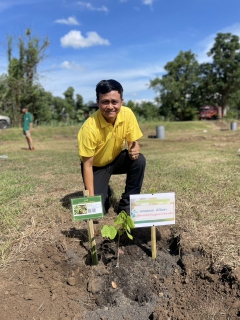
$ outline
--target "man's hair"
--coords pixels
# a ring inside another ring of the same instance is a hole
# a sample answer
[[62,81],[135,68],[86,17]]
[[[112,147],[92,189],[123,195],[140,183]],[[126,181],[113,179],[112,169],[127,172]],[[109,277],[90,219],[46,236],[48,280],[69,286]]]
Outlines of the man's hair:
[[111,79],[107,80],[102,80],[97,84],[96,89],[96,94],[97,102],[99,99],[99,93],[104,94],[108,93],[112,91],[117,91],[120,95],[121,99],[123,95],[123,89],[121,84],[115,80]]

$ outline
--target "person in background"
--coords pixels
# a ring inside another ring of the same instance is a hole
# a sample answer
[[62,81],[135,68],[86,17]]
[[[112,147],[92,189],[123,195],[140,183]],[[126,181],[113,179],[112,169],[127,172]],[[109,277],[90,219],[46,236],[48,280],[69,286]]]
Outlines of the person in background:
[[85,110],[87,111],[84,111],[84,118],[82,122],[82,125],[89,117],[89,111]]
[[138,140],[143,136],[135,116],[131,109],[123,106],[123,89],[121,84],[115,80],[111,79],[109,80],[103,80],[98,83],[96,87],[96,96],[99,109],[90,116],[81,127],[78,134],[78,140],[79,154],[81,162],[81,170],[85,189],[89,191],[90,196],[101,194],[106,214],[109,208],[109,198],[111,194],[109,184],[111,175],[122,174],[126,174],[126,179],[125,190],[119,202],[117,213],[123,210],[129,214],[130,212],[130,201],[129,196],[132,194],[139,194],[142,186],[146,163],[145,157],[140,152],[140,148]]
[[31,113],[27,111],[29,110],[28,109],[25,105],[22,109],[23,115],[23,134],[26,138],[28,145],[28,149],[26,150],[33,151],[35,150],[33,143],[32,136],[31,138],[31,133],[33,126],[33,118]]

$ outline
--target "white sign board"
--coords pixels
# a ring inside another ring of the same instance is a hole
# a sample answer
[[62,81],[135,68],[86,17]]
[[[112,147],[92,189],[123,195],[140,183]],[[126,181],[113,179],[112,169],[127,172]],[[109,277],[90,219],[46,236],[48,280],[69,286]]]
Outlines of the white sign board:
[[130,215],[134,222],[136,227],[141,227],[154,226],[175,224],[175,193],[161,193],[157,194],[146,194],[130,195]]

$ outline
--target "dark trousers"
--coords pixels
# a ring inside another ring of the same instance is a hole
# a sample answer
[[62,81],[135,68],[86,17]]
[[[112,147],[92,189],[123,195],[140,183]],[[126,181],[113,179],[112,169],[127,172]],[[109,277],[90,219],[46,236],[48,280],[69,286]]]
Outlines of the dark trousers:
[[[94,195],[102,195],[103,204],[105,205],[105,210],[108,211],[108,186],[111,175],[126,174],[126,181],[125,190],[123,194],[119,203],[119,210],[125,210],[129,212],[129,204],[130,206],[129,195],[132,194],[140,194],[143,180],[146,163],[145,157],[140,153],[138,159],[134,160],[129,159],[128,150],[123,150],[115,160],[111,163],[103,167],[93,167],[94,181]],[[83,175],[83,165],[81,162],[81,170]]]

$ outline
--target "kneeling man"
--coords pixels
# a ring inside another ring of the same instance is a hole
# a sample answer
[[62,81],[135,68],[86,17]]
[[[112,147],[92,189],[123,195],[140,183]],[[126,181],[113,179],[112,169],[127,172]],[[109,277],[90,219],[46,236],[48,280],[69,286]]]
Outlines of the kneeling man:
[[146,162],[145,158],[140,152],[140,147],[137,140],[143,136],[135,116],[131,109],[123,106],[123,89],[121,84],[115,80],[103,80],[98,83],[96,87],[96,96],[99,109],[88,118],[82,126],[78,134],[78,143],[82,174],[85,187],[89,192],[90,196],[101,194],[106,214],[109,208],[109,199],[110,193],[109,182],[111,175],[122,174],[126,174],[126,181],[125,190],[121,197],[117,212],[124,210],[129,214],[130,208],[129,196],[132,194],[139,194],[141,190],[144,174]]

